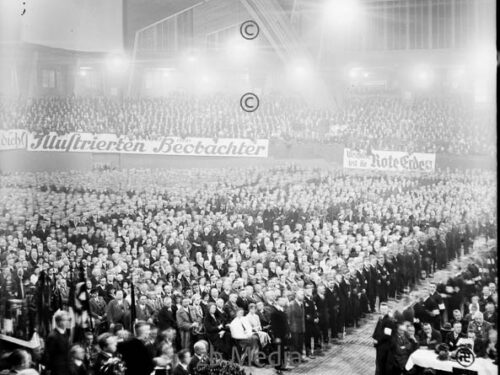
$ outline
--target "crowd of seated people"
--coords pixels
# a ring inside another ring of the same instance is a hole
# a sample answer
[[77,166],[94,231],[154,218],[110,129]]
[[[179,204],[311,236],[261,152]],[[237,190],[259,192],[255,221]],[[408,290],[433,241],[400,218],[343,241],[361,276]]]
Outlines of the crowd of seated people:
[[[38,359],[52,375],[90,373],[150,374],[155,368],[158,374],[189,374],[214,351],[224,359],[231,359],[236,351],[247,364],[262,365],[260,353],[279,351],[297,353],[298,364],[285,360],[271,364],[280,372],[322,354],[333,344],[342,343],[344,335],[367,315],[386,311],[386,302],[418,286],[421,280],[468,254],[475,255],[474,242],[496,238],[494,173],[482,171],[444,172],[424,176],[329,170],[292,166],[266,168],[158,171],[140,170],[114,170],[3,175],[0,181],[0,265],[0,315],[8,317],[11,299],[25,299],[27,308],[13,327],[14,335],[30,339],[36,330],[46,344]],[[415,327],[420,343],[427,340],[428,325],[438,329],[452,317],[467,323],[467,332],[480,330],[483,342],[486,337],[483,321],[492,320],[498,308],[494,256],[487,252],[487,265],[478,270],[461,260],[462,281],[435,285],[443,305],[432,288],[421,305],[414,306],[414,314],[424,325]],[[90,295],[90,310],[76,318],[66,313],[76,308],[76,284],[81,280]],[[377,337],[377,365],[383,357],[387,338],[382,329],[383,338]],[[17,367],[26,354],[16,352],[13,357]],[[402,326],[391,332],[401,334]]]
[[5,129],[20,128],[39,133],[54,131],[61,134],[72,132],[111,133],[126,136],[132,139],[157,139],[164,136],[226,138],[256,138],[278,139],[286,141],[304,141],[341,143],[351,148],[367,150],[376,149],[416,152],[436,152],[458,154],[494,154],[495,118],[493,112],[475,110],[473,104],[455,97],[430,97],[407,100],[397,95],[348,95],[340,102],[335,110],[321,110],[311,108],[298,98],[276,94],[262,95],[260,109],[250,114],[240,109],[238,100],[233,96],[221,94],[207,96],[196,96],[178,92],[166,97],[118,100],[107,98],[48,98],[24,100],[0,100],[0,128]]

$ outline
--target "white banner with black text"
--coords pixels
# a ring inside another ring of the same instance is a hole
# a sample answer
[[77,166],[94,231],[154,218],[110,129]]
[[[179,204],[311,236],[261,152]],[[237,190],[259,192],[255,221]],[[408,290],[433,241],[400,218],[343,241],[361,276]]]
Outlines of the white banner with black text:
[[371,150],[371,152],[365,152],[344,148],[343,167],[349,169],[361,169],[387,171],[429,172],[435,172],[436,156],[434,153],[411,153],[396,151],[385,151]]
[[28,134],[27,151],[69,152],[114,153],[167,155],[184,156],[244,157],[268,157],[269,141],[265,139],[254,140],[250,139],[236,139],[222,138],[218,139],[208,138],[195,138],[163,137],[156,140],[131,140],[126,137],[119,137],[113,134],[69,133],[62,136],[55,133],[43,135]]
[[19,129],[12,129],[8,130],[0,130],[0,150],[6,150],[25,149],[27,144],[27,138],[28,134],[25,130]]

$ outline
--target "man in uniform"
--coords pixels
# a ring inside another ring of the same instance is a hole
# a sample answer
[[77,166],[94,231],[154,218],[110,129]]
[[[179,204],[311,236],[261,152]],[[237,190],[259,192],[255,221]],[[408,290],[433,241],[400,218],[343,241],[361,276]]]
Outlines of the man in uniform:
[[331,339],[335,342],[337,338],[338,331],[337,330],[337,323],[339,308],[339,303],[338,288],[335,283],[335,279],[333,278],[328,281],[328,287],[325,292],[325,297],[327,301],[327,306],[328,310],[330,331]]
[[314,358],[313,352],[311,348],[311,339],[314,339],[314,347],[316,354],[320,354],[321,348],[320,338],[319,323],[319,315],[315,304],[313,298],[313,284],[309,283],[305,285],[304,311],[305,315],[305,344],[306,354],[310,359]]
[[367,284],[367,297],[369,302],[370,312],[375,312],[375,306],[377,294],[376,293],[376,282],[377,276],[376,271],[370,263],[369,259],[365,259],[364,263],[363,274],[366,280]]
[[287,301],[286,297],[279,297],[276,304],[272,308],[270,316],[271,330],[274,344],[278,353],[280,353],[278,357],[280,359],[279,363],[276,363],[275,367],[279,375],[283,371],[287,371],[285,360],[285,347],[287,344],[288,338],[290,334],[290,328],[288,322],[286,312],[284,311]]
[[388,291],[390,283],[389,276],[387,269],[385,266],[385,261],[383,257],[380,257],[378,261],[377,272],[378,276],[377,285],[377,293],[379,297],[379,302],[388,302]]

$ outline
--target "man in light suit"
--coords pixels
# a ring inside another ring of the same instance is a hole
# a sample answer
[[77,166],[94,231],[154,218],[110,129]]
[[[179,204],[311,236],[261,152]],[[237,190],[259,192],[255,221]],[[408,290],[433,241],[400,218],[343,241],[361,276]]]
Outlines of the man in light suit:
[[294,351],[302,355],[304,344],[305,324],[304,301],[304,291],[299,289],[296,293],[295,298],[289,305],[287,313],[291,335],[291,344]]
[[259,346],[259,339],[257,334],[253,332],[251,324],[247,320],[244,316],[244,311],[242,308],[238,308],[236,316],[230,324],[230,328],[231,336],[236,342],[238,342],[243,353],[241,359],[242,363],[244,363],[247,355],[247,349],[250,348],[249,358],[249,363],[253,363],[256,358]]
[[203,309],[201,305],[201,296],[198,294],[193,295],[193,300],[192,304],[189,308],[189,312],[192,323],[197,323],[197,326],[192,330],[191,335],[191,340],[193,343],[198,341],[204,339],[204,329],[203,331],[204,326],[203,322],[204,320],[204,316]]
[[197,326],[197,323],[193,322],[190,315],[189,311],[189,307],[190,301],[188,298],[183,298],[181,307],[177,310],[176,317],[177,322],[180,334],[181,344],[182,349],[189,349],[191,344],[191,333],[193,329]]

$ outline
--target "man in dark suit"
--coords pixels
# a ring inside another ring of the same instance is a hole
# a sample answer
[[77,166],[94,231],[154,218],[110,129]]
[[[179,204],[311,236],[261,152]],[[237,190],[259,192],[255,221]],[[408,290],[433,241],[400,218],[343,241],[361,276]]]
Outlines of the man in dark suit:
[[423,300],[423,305],[424,309],[421,319],[422,322],[429,323],[433,326],[434,329],[439,330],[440,328],[440,312],[438,304],[432,296],[432,290],[425,289],[426,295]]
[[377,294],[377,280],[378,276],[376,270],[376,261],[374,261],[375,266],[370,264],[369,260],[365,260],[364,265],[363,274],[366,280],[367,284],[367,297],[369,302],[370,312],[375,312],[375,306]]
[[95,327],[99,327],[101,323],[105,320],[106,316],[106,303],[103,297],[99,296],[97,289],[92,289],[90,292],[90,297],[89,304],[92,318],[95,319]]
[[336,284],[338,288],[339,304],[339,312],[337,316],[337,331],[341,336],[343,338],[348,317],[347,315],[349,303],[349,294],[350,288],[341,274],[337,274],[336,277],[337,282]]
[[296,293],[295,298],[289,305],[287,313],[290,327],[291,337],[291,343],[293,350],[301,355],[303,350],[304,344],[305,323],[304,302],[304,291],[299,289]]
[[225,325],[230,323],[229,317],[228,316],[224,309],[225,304],[223,299],[222,298],[218,298],[216,302],[216,310],[215,314],[217,318],[218,319]]
[[105,332],[98,337],[98,345],[100,350],[95,360],[94,367],[94,374],[100,375],[105,373],[105,367],[109,360],[116,357],[117,345],[117,337],[107,332]]
[[329,319],[329,323],[330,333],[332,340],[336,340],[337,336],[337,329],[336,324],[339,306],[338,294],[335,288],[335,280],[328,280],[328,287],[325,291],[325,298],[327,302],[327,307]]
[[176,328],[175,312],[172,307],[172,301],[171,297],[166,297],[164,300],[164,306],[159,310],[157,318],[157,323],[159,331],[163,331],[169,328]]
[[248,314],[248,306],[251,301],[248,299],[246,290],[242,289],[244,290],[241,290],[238,297],[237,298],[236,305],[239,307],[244,309],[246,315],[247,312]]
[[287,318],[287,315],[284,309],[288,300],[284,297],[279,297],[277,303],[272,308],[270,316],[271,332],[272,332],[273,342],[276,347],[276,351],[279,353],[280,363],[277,363],[275,367],[279,374],[282,371],[287,371],[286,367],[285,358],[285,347],[287,344],[288,338],[290,334],[290,329]]
[[100,296],[104,299],[106,303],[109,303],[112,299],[113,298],[112,293],[113,285],[107,282],[107,280],[105,277],[101,277],[99,285],[96,288],[99,295]]
[[383,375],[387,373],[387,367],[389,354],[391,347],[391,339],[395,336],[396,324],[390,313],[387,303],[383,302],[380,305],[380,310],[382,315],[377,322],[374,332],[372,336],[374,345],[376,349],[376,375]]
[[468,321],[464,319],[463,320],[462,314],[460,310],[457,309],[453,311],[453,317],[450,321],[453,327],[456,322],[462,323],[461,324],[462,328],[462,332],[466,337],[467,333],[468,325]]
[[312,352],[311,343],[311,339],[314,339],[314,344],[315,351],[319,352],[321,348],[319,325],[319,316],[316,305],[312,297],[313,295],[313,284],[307,284],[305,287],[304,308],[305,320],[305,342],[306,354],[309,358],[313,359],[315,358]]
[[412,347],[411,343],[405,331],[406,331],[405,323],[399,323],[397,326],[397,332],[395,336],[391,339],[391,343],[389,359],[389,374],[399,375],[405,371],[405,366],[411,353]]
[[426,346],[430,349],[434,349],[438,344],[442,343],[442,337],[439,331],[435,330],[431,325],[430,323],[425,323],[423,326],[423,330],[419,335],[419,345],[422,346]]
[[150,375],[154,368],[153,359],[147,346],[149,343],[150,325],[143,322],[135,324],[135,330],[137,337],[133,337],[126,341],[118,343],[118,352],[121,354],[126,366],[125,375]]
[[127,300],[124,299],[123,291],[119,290],[115,292],[115,298],[108,304],[106,312],[108,323],[113,326],[114,324],[118,323],[122,324],[126,327],[128,327],[130,322],[130,306]]
[[224,311],[229,321],[231,321],[236,317],[237,311],[239,308],[237,304],[238,295],[235,293],[230,293],[228,301],[226,302],[224,307]]
[[208,350],[206,341],[200,340],[201,341],[197,341],[194,345],[194,355],[189,363],[188,368],[188,372],[193,375],[195,370],[199,364],[208,363],[208,359],[207,354]]
[[191,360],[191,355],[188,349],[183,349],[178,352],[178,358],[179,362],[177,366],[173,369],[172,375],[190,375],[190,373],[188,369],[189,364]]
[[55,328],[48,336],[46,341],[45,356],[45,365],[48,371],[50,371],[50,375],[67,375],[69,372],[69,366],[70,362],[69,357],[70,345],[69,338],[69,334],[67,330],[67,326],[69,322],[69,317],[67,312],[63,311],[59,311],[54,315],[55,323]]
[[[437,285],[431,281],[430,286],[430,293],[431,297],[435,302],[438,308],[439,313],[438,318],[439,316],[439,325],[438,327],[434,326],[435,329],[439,329],[439,327],[443,322],[444,324],[444,313],[446,309],[446,306],[442,297],[438,290]],[[440,284],[440,288],[444,288],[444,285]],[[436,317],[436,325],[438,319]]]
[[462,332],[462,324],[458,321],[453,324],[453,331],[449,332],[444,341],[444,343],[448,345],[448,346],[451,352],[457,349],[457,344],[460,338],[464,338],[468,337]]
[[152,323],[153,314],[153,310],[147,303],[147,299],[146,295],[141,295],[137,304],[136,305],[136,319],[150,323]]

